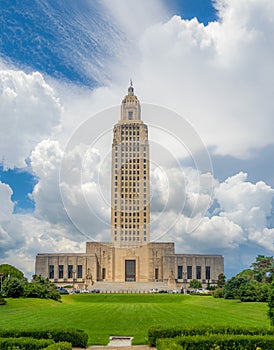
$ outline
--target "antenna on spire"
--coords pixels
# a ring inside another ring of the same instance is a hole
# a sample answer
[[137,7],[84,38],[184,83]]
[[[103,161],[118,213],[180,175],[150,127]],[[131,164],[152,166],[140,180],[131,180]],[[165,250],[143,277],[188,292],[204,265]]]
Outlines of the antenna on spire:
[[128,89],[128,94],[130,95],[134,95],[134,90],[133,86],[132,79],[130,79],[130,85]]

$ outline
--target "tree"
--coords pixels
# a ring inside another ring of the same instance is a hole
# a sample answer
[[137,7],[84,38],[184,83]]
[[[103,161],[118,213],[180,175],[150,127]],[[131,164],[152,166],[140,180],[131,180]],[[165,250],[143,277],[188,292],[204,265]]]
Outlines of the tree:
[[198,280],[194,279],[190,281],[190,283],[189,287],[192,288],[196,289],[198,288],[202,288],[202,283]]
[[269,292],[268,306],[269,310],[268,308],[268,315],[270,319],[270,322],[271,326],[274,326],[274,281],[271,285],[270,294]]
[[273,281],[274,275],[274,260],[273,256],[269,257],[262,255],[258,255],[256,258],[256,262],[252,263],[251,267],[253,268],[254,274],[254,278],[259,282],[263,282],[270,283]]
[[246,269],[242,271],[236,275],[237,278],[241,278],[240,277],[247,279],[254,279],[254,271],[251,269]]
[[219,288],[223,288],[225,284],[225,282],[226,276],[222,273],[218,275],[217,286]]
[[238,291],[238,296],[241,301],[246,302],[252,302],[259,301],[260,297],[260,290],[261,284],[258,282],[254,280],[250,280],[246,279],[246,282],[240,285]]
[[41,276],[33,275],[33,280],[29,283],[25,285],[24,294],[27,297],[39,298],[43,298],[57,300],[57,301],[61,299],[60,293],[57,290],[57,288],[54,283],[50,282],[49,279],[45,278]]
[[1,264],[0,267],[0,273],[3,273],[3,282],[6,278],[13,277],[17,278],[21,280],[26,280],[26,278],[24,276],[23,272],[22,272],[13,266],[8,264]]
[[227,299],[238,299],[239,297],[239,290],[240,286],[245,284],[247,283],[247,279],[241,277],[237,278],[238,277],[233,277],[227,281],[225,286],[224,289],[224,298]]
[[3,283],[2,288],[3,293],[8,297],[17,298],[21,296],[23,296],[24,290],[24,285],[25,281],[21,279],[14,277],[10,277],[12,278],[6,278]]

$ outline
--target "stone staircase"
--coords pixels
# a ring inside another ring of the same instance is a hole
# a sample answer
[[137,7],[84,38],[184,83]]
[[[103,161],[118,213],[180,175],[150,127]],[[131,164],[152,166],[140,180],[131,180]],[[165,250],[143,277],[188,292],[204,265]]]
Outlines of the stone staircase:
[[102,293],[124,293],[131,294],[145,293],[149,293],[154,290],[168,290],[173,289],[164,282],[95,282],[93,286],[92,285],[92,289],[97,289]]

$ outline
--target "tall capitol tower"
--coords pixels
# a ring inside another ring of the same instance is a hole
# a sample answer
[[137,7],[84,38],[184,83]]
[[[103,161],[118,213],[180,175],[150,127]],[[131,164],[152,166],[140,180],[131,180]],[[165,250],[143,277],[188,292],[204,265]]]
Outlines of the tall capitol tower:
[[120,119],[113,129],[112,158],[112,185],[111,202],[112,206],[111,211],[111,240],[116,247],[136,247],[150,242],[150,182],[149,159],[148,129],[141,119],[141,110],[140,103],[136,95],[134,95],[134,89],[131,81],[128,92],[122,101]]
[[[175,244],[171,241],[150,241],[150,181],[148,128],[141,119],[141,108],[138,98],[133,94],[135,93],[131,82],[127,94],[122,101],[120,118],[113,128],[112,159],[111,218],[111,240],[106,242],[92,241],[86,242],[86,250],[82,253],[38,253],[36,257],[35,274],[40,275],[61,286],[71,285],[75,288],[89,290],[95,287],[102,291],[138,290],[147,291],[152,288],[171,289],[185,289],[193,279],[199,280],[205,288],[209,284],[216,285],[219,275],[224,272],[224,260],[221,255],[207,254],[175,253]],[[159,234],[163,238],[165,231]]]

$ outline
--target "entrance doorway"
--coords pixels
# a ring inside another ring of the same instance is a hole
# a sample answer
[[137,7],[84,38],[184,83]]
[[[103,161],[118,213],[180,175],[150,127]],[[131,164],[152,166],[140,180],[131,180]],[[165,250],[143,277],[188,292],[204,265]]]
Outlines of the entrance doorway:
[[157,268],[155,268],[155,281],[158,281],[159,277],[159,269]]
[[125,281],[131,282],[135,282],[136,280],[136,260],[125,260]]
[[106,268],[102,268],[102,280],[105,280],[106,276]]

